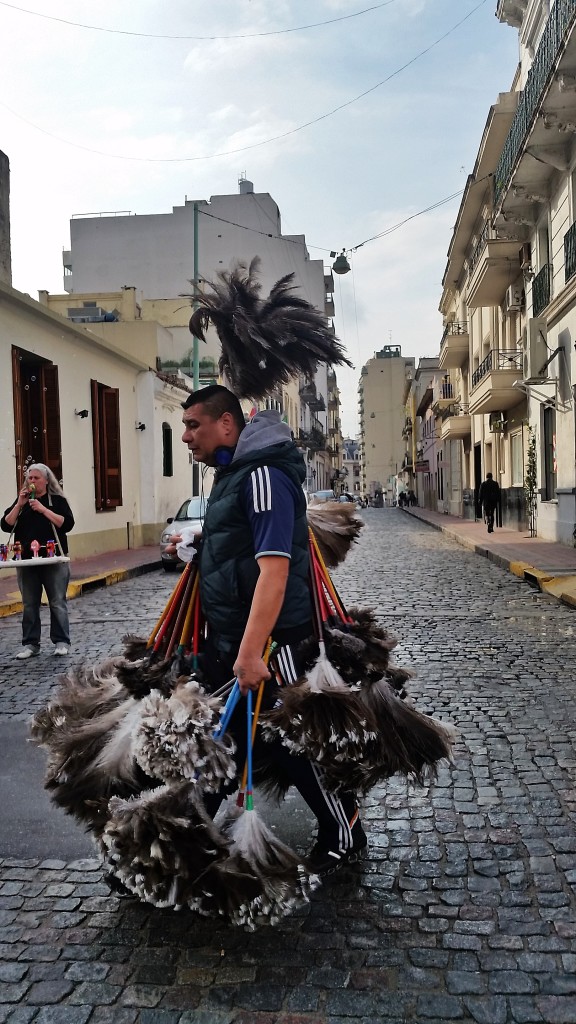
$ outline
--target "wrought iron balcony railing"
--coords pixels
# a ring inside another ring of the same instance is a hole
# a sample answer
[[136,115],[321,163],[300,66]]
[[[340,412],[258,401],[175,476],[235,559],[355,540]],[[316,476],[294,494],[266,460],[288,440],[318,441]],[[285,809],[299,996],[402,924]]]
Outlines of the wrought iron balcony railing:
[[545,264],[534,278],[532,282],[532,296],[533,316],[538,316],[549,303],[551,298],[552,268],[551,264]]
[[522,372],[523,358],[522,352],[518,350],[491,350],[472,375],[472,387],[474,388],[486,375],[494,370],[504,370],[513,369],[521,373]]
[[472,253],[468,261],[468,271],[470,276],[471,276],[483,250],[485,247],[489,237],[489,224],[487,220],[483,227],[480,235]]
[[460,322],[452,322],[447,324],[442,335],[441,344],[443,343],[448,336],[461,335],[468,335],[468,321],[462,321]]
[[496,208],[509,184],[513,170],[529,132],[535,114],[548,84],[549,78],[564,39],[576,16],[576,0],[556,0],[551,10],[523,91],[494,176],[494,204]]
[[576,223],[573,223],[564,236],[565,281],[566,284],[576,273]]

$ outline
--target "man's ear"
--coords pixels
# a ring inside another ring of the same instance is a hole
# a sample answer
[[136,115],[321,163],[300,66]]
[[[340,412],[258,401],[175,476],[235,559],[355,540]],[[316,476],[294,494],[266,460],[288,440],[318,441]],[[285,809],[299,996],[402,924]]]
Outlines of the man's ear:
[[227,437],[236,440],[236,436],[238,432],[233,415],[229,412],[224,412],[220,419]]

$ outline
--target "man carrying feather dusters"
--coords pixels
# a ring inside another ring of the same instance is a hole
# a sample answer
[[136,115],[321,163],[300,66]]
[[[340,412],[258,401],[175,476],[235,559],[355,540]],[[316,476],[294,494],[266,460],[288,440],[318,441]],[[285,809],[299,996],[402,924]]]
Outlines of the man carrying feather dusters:
[[[207,623],[207,638],[202,654],[202,668],[207,687],[214,689],[236,675],[243,695],[266,679],[264,708],[271,708],[281,696],[281,687],[294,683],[302,671],[297,645],[314,635],[309,578],[309,545],[304,491],[305,465],[287,426],[274,411],[258,412],[246,426],[239,399],[225,387],[213,385],[192,393],[184,404],[184,440],[196,461],[216,468],[200,543],[199,568],[202,609]],[[324,787],[321,769],[307,758],[290,753],[279,738],[264,744],[258,734],[254,746],[254,765],[263,784],[283,790],[294,784],[318,820],[318,837],[309,859],[312,869],[319,874],[357,859],[368,843],[360,822],[356,797],[347,791],[335,795]],[[244,701],[240,702],[229,728],[237,744],[237,764],[241,772],[246,754]],[[206,794],[206,805],[211,815],[215,814],[226,793],[223,789],[219,794]],[[275,644],[269,668],[262,657],[270,636]]]

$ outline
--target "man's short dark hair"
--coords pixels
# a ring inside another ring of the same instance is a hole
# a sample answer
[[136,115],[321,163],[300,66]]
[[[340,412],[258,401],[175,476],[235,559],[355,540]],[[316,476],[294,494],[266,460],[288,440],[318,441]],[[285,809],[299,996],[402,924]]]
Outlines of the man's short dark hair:
[[238,398],[228,389],[221,385],[209,385],[190,394],[182,405],[185,410],[197,405],[202,405],[206,413],[215,420],[219,419],[226,411],[231,414],[238,429],[242,431],[245,426],[245,418]]
[[487,472],[486,477],[488,479],[492,479],[493,477],[493,476],[491,472]]

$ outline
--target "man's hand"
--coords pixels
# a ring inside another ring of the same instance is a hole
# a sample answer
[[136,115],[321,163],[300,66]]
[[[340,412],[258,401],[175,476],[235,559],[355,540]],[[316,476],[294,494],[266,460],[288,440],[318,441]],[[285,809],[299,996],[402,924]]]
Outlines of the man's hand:
[[171,535],[171,543],[166,546],[165,551],[166,553],[172,555],[177,555],[177,544],[181,542],[182,538],[180,534],[175,533]]
[[233,670],[238,680],[241,693],[245,697],[249,690],[256,691],[259,687],[261,682],[270,678],[271,674],[261,656],[257,656],[253,658],[243,657],[239,656],[233,666]]

